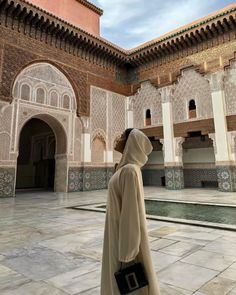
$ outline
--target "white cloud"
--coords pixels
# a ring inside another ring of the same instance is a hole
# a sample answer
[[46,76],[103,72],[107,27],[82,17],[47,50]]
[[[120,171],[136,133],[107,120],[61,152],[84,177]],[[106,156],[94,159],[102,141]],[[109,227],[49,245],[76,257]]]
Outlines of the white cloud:
[[195,20],[223,7],[235,2],[231,0],[178,0],[97,0],[91,1],[100,7],[104,10],[104,14],[101,19],[101,26],[102,36],[112,42],[125,48],[132,48],[152,39],[156,38],[168,32]]

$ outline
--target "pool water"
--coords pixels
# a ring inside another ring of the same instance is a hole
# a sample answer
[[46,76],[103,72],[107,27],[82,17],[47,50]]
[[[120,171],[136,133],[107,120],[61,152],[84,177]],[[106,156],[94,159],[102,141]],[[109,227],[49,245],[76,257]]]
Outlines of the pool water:
[[[217,206],[213,205],[198,204],[194,204],[173,202],[163,201],[149,200],[145,200],[146,214],[150,215],[167,217],[179,219],[192,220],[226,224],[236,225],[236,207]],[[105,208],[105,206],[100,206],[100,208]]]
[[203,221],[217,223],[231,224],[236,225],[236,207],[217,206],[211,205],[193,204],[172,202],[145,200],[146,212],[147,214],[175,218],[191,220]]

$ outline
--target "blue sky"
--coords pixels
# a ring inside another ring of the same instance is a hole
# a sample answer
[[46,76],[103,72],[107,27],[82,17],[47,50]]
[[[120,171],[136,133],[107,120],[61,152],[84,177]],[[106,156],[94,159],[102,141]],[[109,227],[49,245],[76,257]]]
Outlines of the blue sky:
[[101,35],[108,40],[124,48],[129,49],[139,45],[145,42],[158,37],[170,31],[215,11],[228,5],[236,2],[228,0],[89,0],[93,3],[104,10],[104,14],[101,18]]

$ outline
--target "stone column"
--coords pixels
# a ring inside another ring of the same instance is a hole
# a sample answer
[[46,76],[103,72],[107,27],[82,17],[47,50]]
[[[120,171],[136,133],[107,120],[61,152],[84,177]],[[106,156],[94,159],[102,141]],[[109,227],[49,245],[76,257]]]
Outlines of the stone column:
[[179,151],[182,146],[181,140],[179,138],[175,139],[174,136],[173,120],[172,107],[172,93],[173,89],[172,85],[161,89],[162,105],[163,122],[164,142],[164,154],[165,172],[165,176],[166,188],[172,190],[176,190],[184,188],[183,169],[182,156],[180,153],[178,154]]
[[111,150],[106,150],[104,153],[104,162],[107,163],[113,163],[113,151]]
[[81,117],[83,126],[82,133],[82,153],[82,162],[86,163],[90,163],[91,161],[91,137],[89,129],[89,117]]
[[126,100],[127,106],[127,128],[132,128],[134,127],[133,116],[133,98],[131,97],[127,97],[127,102]]
[[236,131],[230,131],[232,132],[228,132],[228,136],[230,147],[230,152],[231,160],[233,164],[231,167],[231,171],[232,187],[232,191],[236,192]]
[[55,177],[54,188],[55,192],[67,192],[68,190],[68,162],[67,155],[57,155],[59,154],[55,155]]
[[106,110],[106,122],[107,120],[106,127],[106,149],[104,152],[104,163],[110,164],[108,163],[113,163],[113,136],[114,138],[113,130],[112,125],[113,127],[112,120],[113,120],[112,115],[113,110],[112,105],[113,98],[110,92],[107,92],[106,97],[106,102],[107,106]]
[[217,172],[219,190],[224,191],[235,191],[234,178],[234,173],[235,167],[233,164],[231,157],[230,144],[227,127],[226,115],[225,96],[223,79],[224,77],[224,71],[219,72],[215,73],[210,76],[210,83],[212,98],[213,111],[215,130],[215,142],[216,154],[215,152]]

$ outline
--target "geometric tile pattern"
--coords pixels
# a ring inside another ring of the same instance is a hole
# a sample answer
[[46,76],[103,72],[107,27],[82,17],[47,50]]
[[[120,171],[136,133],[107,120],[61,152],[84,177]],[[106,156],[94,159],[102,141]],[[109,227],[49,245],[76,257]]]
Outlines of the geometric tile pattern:
[[83,168],[81,167],[71,167],[69,168],[68,177],[68,192],[82,191],[83,189]]
[[110,149],[113,150],[113,145],[116,138],[119,135],[125,130],[126,126],[126,101],[123,96],[118,94],[109,92],[108,97],[111,104],[111,111],[109,119],[109,127],[108,134],[110,130],[109,139],[110,137],[111,141]]
[[[90,117],[91,123],[91,131],[92,135],[97,132],[95,131],[97,130],[102,130],[106,135],[107,125],[107,117],[106,119],[107,111],[107,92],[104,90],[97,88],[92,87],[91,90],[90,112],[91,113]],[[106,142],[106,138],[105,136],[105,140]]]
[[226,111],[227,115],[232,115],[236,114],[236,102],[235,97],[236,85],[235,81],[236,75],[236,63],[234,62],[231,66],[226,72],[224,80],[225,99],[226,103]]
[[121,135],[121,133],[125,130],[126,124],[126,100],[124,96],[119,94],[102,89],[93,86],[91,87],[90,110],[90,120],[91,126],[90,130],[91,136],[91,143],[98,134],[102,137],[105,144],[107,150],[112,150],[114,142],[116,137]]
[[182,167],[165,167],[165,180],[166,188],[170,190],[180,190],[184,188],[184,184],[183,169]]
[[142,169],[143,184],[146,186],[160,186],[158,187],[164,186],[163,183],[165,176],[165,170],[163,169]]
[[173,96],[173,109],[174,123],[183,122],[189,120],[188,113],[189,101],[193,99],[195,100],[196,106],[197,115],[197,119],[204,119],[213,117],[213,113],[211,93],[209,84],[207,80],[201,75],[192,69],[182,71],[182,75],[174,91]]
[[93,190],[106,189],[108,185],[108,183],[114,172],[114,169],[109,167],[110,168],[104,167],[70,167],[69,169],[68,184],[68,191],[70,192],[75,191],[89,191]]
[[235,184],[236,178],[236,166],[218,166],[217,169],[217,174],[219,186],[219,190],[221,191],[228,192],[236,191],[236,182]]
[[14,190],[15,182],[15,169],[13,166],[12,168],[8,167],[0,167],[0,197],[13,197],[15,194]]
[[141,86],[135,95],[131,96],[130,99],[133,105],[134,123],[135,128],[143,128],[145,120],[146,112],[147,109],[150,109],[151,113],[151,125],[158,125],[162,124],[162,111],[161,96],[157,88],[153,86],[150,82],[151,81],[146,81],[141,84]]
[[184,169],[184,186],[185,188],[190,187],[197,187],[201,188],[205,184],[206,188],[209,185],[216,187],[217,185],[217,170],[215,169]]

